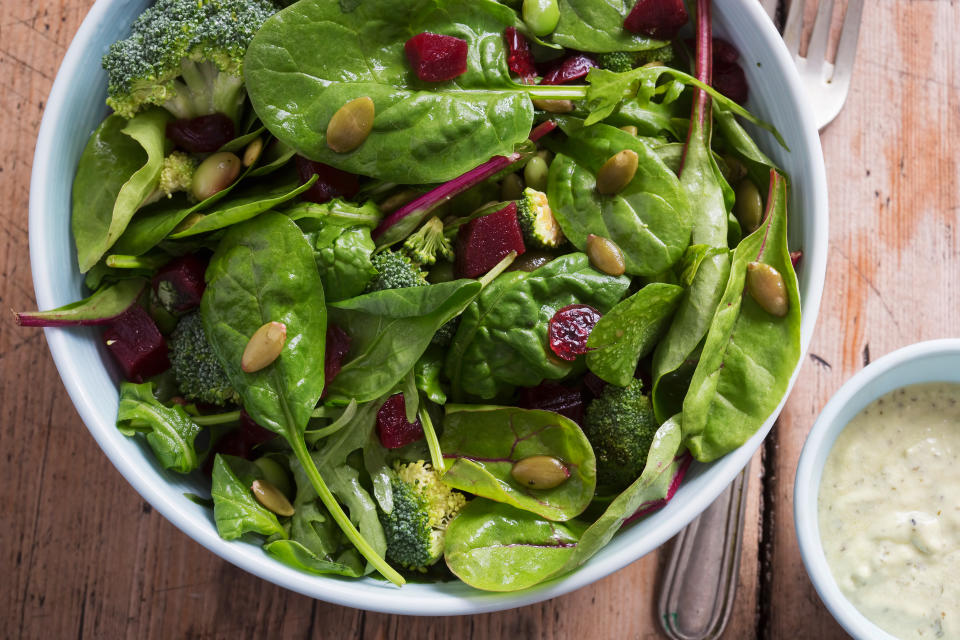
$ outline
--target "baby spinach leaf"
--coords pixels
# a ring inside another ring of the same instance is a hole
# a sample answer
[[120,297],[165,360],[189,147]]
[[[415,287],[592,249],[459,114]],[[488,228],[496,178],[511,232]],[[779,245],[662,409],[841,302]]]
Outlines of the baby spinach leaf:
[[264,545],[264,550],[271,556],[283,563],[301,571],[318,575],[333,574],[351,577],[359,577],[363,575],[363,565],[357,553],[348,554],[336,561],[323,559],[297,540],[275,540]]
[[[771,186],[764,223],[737,247],[724,293],[711,322],[701,356],[683,404],[683,429],[685,442],[696,459],[708,462],[738,447],[752,435],[780,402],[800,354],[800,303],[796,276],[793,270],[787,244],[786,184],[783,177],[771,170],[769,181]],[[784,278],[789,304],[787,316],[779,319],[765,311],[744,289],[747,263],[757,261],[773,266]]]
[[435,345],[431,345],[419,359],[414,368],[416,387],[432,402],[439,405],[444,405],[447,400],[447,396],[440,381],[440,376],[445,358],[443,349]]
[[315,258],[327,300],[332,302],[347,299],[361,294],[369,282],[377,274],[370,257],[376,248],[367,226],[343,226],[334,222],[335,218],[310,220],[313,230],[304,233],[313,247]]
[[553,522],[503,503],[478,498],[469,502],[449,526],[446,533],[444,555],[447,566],[461,580],[478,589],[507,592],[521,590],[535,585],[558,573],[568,562],[574,552],[576,543],[586,525],[575,520],[567,522]]
[[[579,249],[585,250],[588,235],[592,234],[609,238],[617,244],[623,252],[627,273],[635,275],[652,275],[666,270],[678,259],[689,241],[689,210],[688,199],[681,189],[679,179],[648,146],[631,134],[608,125],[599,125],[569,131],[566,141],[551,140],[548,146],[558,153],[550,168],[548,188],[548,196],[552,210],[566,237]],[[628,148],[638,154],[639,164],[634,178],[624,190],[612,196],[601,195],[596,188],[596,172],[613,155]]]
[[226,540],[233,540],[253,531],[267,537],[275,535],[286,538],[286,533],[275,515],[257,502],[249,488],[240,480],[221,455],[217,454],[213,466],[211,496],[214,502],[214,519],[220,536]]
[[366,402],[379,397],[390,391],[412,368],[427,348],[437,330],[447,322],[461,313],[481,291],[482,285],[479,281],[462,279],[428,286],[378,291],[331,304],[329,308],[331,321],[344,328],[351,337],[352,341],[348,358],[329,390],[332,399],[338,396],[344,399],[355,398],[359,402]]
[[591,332],[586,345],[591,350],[586,357],[587,366],[593,373],[610,383],[620,386],[627,386],[633,378],[639,360],[651,351],[662,334],[679,303],[683,287],[661,283],[651,283],[633,295],[619,303],[600,319]]
[[548,324],[556,311],[570,304],[579,303],[591,305],[603,313],[619,301],[630,284],[626,276],[615,277],[593,270],[585,253],[572,253],[557,258],[532,272],[515,271],[502,274],[483,290],[478,299],[464,311],[459,327],[447,355],[445,371],[451,382],[453,398],[462,398],[467,394],[489,399],[515,386],[535,386],[545,379],[562,379],[575,370],[576,364],[554,357],[548,345]]
[[687,116],[678,112],[679,102],[666,103],[651,101],[645,101],[635,98],[629,98],[622,101],[619,106],[605,119],[604,123],[617,127],[629,125],[636,126],[640,136],[660,136],[667,132],[675,139],[684,139],[686,126],[683,122]]
[[[199,457],[193,443],[202,429],[192,421],[181,405],[167,407],[155,398],[153,382],[138,384],[123,381],[120,388],[120,399],[117,420],[118,429],[125,435],[130,436],[137,432],[145,433],[145,437],[161,466],[179,473],[188,473],[199,467]],[[136,421],[136,426],[131,426],[132,421]]]
[[662,47],[668,43],[641,36],[626,30],[623,25],[635,2],[631,0],[559,0],[560,20],[549,39],[556,44],[575,50],[591,52],[638,51]]
[[99,289],[87,298],[47,311],[15,312],[16,322],[22,326],[41,326],[46,327],[108,324],[128,310],[139,298],[148,283],[145,279],[136,277],[122,280]]
[[[596,460],[589,441],[576,423],[554,412],[507,407],[472,409],[469,404],[447,410],[440,445],[444,459],[449,460],[442,481],[457,489],[535,513],[550,520],[566,521],[580,514],[592,500],[596,484]],[[515,480],[511,473],[514,464],[522,459],[537,455],[551,456],[562,461],[569,472],[569,479],[553,489],[532,489]]]
[[169,118],[165,110],[153,109],[141,113],[128,121],[117,115],[109,116],[93,134],[81,157],[73,187],[72,229],[77,247],[80,272],[87,272],[118,239],[143,201],[153,190],[159,179],[166,144],[165,125]]

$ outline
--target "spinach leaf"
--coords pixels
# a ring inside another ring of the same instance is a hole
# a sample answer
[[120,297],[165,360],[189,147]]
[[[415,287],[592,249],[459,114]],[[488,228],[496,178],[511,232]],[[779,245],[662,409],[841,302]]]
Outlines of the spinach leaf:
[[[711,322],[701,356],[683,404],[683,426],[684,440],[694,457],[702,461],[710,461],[738,447],[752,435],[780,402],[800,354],[800,303],[796,276],[792,267],[787,244],[786,184],[783,177],[771,170],[769,181],[771,186],[765,220],[761,226],[737,247],[724,293]],[[754,260],[773,266],[784,278],[790,307],[785,318],[778,318],[763,310],[744,289],[746,266]]]
[[636,126],[640,136],[661,136],[665,132],[669,133],[674,139],[684,139],[686,126],[683,122],[686,118],[686,114],[681,114],[677,111],[679,102],[667,103],[641,100],[634,98],[629,98],[622,101],[619,106],[602,122],[617,127],[629,125]]
[[[310,246],[296,224],[284,215],[268,212],[229,229],[214,254],[206,273],[207,283],[201,306],[206,334],[231,383],[241,396],[246,410],[257,423],[283,436],[290,445],[324,505],[340,528],[357,550],[386,577],[396,584],[403,584],[403,578],[386,563],[354,526],[334,497],[309,454],[304,439],[304,431],[323,390],[326,313],[322,287]],[[283,322],[286,326],[287,338],[280,355],[272,364],[257,372],[247,373],[240,369],[240,360],[250,336],[265,323],[271,321]]]
[[340,372],[329,388],[330,397],[344,399],[354,398],[359,402],[366,402],[386,394],[411,370],[427,348],[435,333],[447,322],[461,313],[480,293],[482,286],[480,281],[463,279],[428,286],[378,291],[331,304],[329,309],[331,321],[346,329],[352,340],[350,353]]
[[521,590],[535,585],[558,573],[569,561],[585,525],[575,520],[567,522],[553,522],[506,504],[478,498],[469,502],[449,526],[446,533],[444,555],[447,566],[462,581],[478,589],[507,592]]
[[375,249],[375,245],[371,237],[369,228],[364,226],[343,226],[334,222],[334,218],[321,218],[317,220],[311,220],[314,230],[305,232],[306,237],[313,247],[316,262],[324,289],[326,299],[331,302],[339,301],[359,295],[377,272],[372,263],[371,256]]
[[199,457],[193,443],[202,429],[192,421],[181,405],[167,407],[155,398],[153,382],[138,384],[123,381],[120,388],[120,399],[117,420],[117,427],[124,435],[131,436],[135,433],[142,432],[162,467],[181,473],[188,473],[199,467]]
[[435,345],[430,345],[414,366],[415,381],[417,388],[432,402],[439,405],[444,405],[447,400],[447,396],[440,381],[440,376],[445,358],[443,349]]
[[[566,141],[551,140],[547,145],[558,154],[550,167],[548,193],[550,205],[566,237],[579,249],[585,250],[588,235],[592,234],[612,239],[623,252],[627,273],[635,275],[653,275],[664,271],[678,259],[689,241],[689,204],[677,177],[648,146],[631,134],[608,125],[598,125],[569,131]],[[600,195],[596,187],[596,172],[613,155],[627,149],[635,151],[639,158],[638,170],[630,184],[619,193],[611,196]]]
[[671,284],[651,283],[633,295],[619,303],[600,319],[591,332],[586,345],[592,350],[586,356],[587,367],[596,375],[608,382],[620,386],[627,386],[633,378],[639,360],[652,350],[679,304],[682,288]]
[[15,312],[16,322],[22,326],[70,326],[106,324],[113,321],[135,304],[146,287],[147,281],[141,277],[122,280],[97,290],[90,297],[47,311],[23,312]]
[[619,301],[630,284],[626,276],[615,277],[593,270],[585,253],[572,253],[557,258],[530,273],[519,271],[507,272],[496,278],[464,312],[456,334],[447,354],[445,371],[452,384],[452,397],[459,399],[469,394],[483,398],[493,398],[515,386],[535,386],[545,379],[562,379],[575,370],[577,364],[555,358],[548,346],[548,324],[556,311],[570,304],[579,303],[591,305],[603,313]]
[[[554,521],[567,521],[586,509],[592,499],[596,485],[596,460],[589,441],[576,423],[554,412],[506,407],[473,408],[470,404],[447,409],[440,445],[444,459],[452,460],[443,476],[443,482],[455,488],[479,496],[514,506]],[[562,461],[570,473],[567,480],[553,489],[532,489],[516,481],[511,474],[514,464],[520,460],[537,455],[551,456]]]
[[251,531],[266,536],[286,537],[286,533],[275,515],[257,502],[249,488],[237,476],[220,454],[215,457],[213,466],[211,496],[214,502],[214,519],[220,536],[226,540],[234,540]]
[[668,43],[641,36],[626,30],[623,25],[635,2],[631,0],[560,0],[560,20],[549,39],[556,44],[575,50],[600,53],[619,51],[639,51],[662,47]]
[[295,540],[275,540],[264,545],[264,550],[271,556],[283,563],[301,571],[318,575],[334,574],[352,577],[359,577],[363,575],[363,565],[358,556],[347,552],[341,557],[336,560],[327,560],[314,553],[303,544]]
[[166,145],[165,125],[169,117],[164,109],[152,109],[141,113],[128,121],[117,115],[109,116],[93,134],[81,157],[73,187],[73,210],[71,223],[77,249],[80,272],[87,272],[120,237],[134,214],[158,182]]

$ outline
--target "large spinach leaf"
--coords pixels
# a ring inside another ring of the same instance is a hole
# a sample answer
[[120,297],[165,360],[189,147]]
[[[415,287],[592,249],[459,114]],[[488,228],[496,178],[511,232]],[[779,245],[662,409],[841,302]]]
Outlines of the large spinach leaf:
[[141,384],[122,382],[120,390],[120,399],[117,420],[118,429],[126,435],[130,436],[138,432],[145,433],[145,437],[162,467],[181,473],[188,473],[199,467],[199,457],[193,443],[202,429],[192,421],[182,406],[176,405],[168,407],[159,402],[154,394],[154,383],[150,382]]
[[364,402],[377,398],[388,392],[410,371],[429,345],[435,333],[447,322],[461,313],[482,290],[481,281],[465,279],[425,286],[374,292],[332,304],[329,309],[331,321],[344,328],[351,337],[352,341],[348,358],[329,390],[331,398],[354,399]]
[[222,455],[218,454],[215,458],[213,466],[211,496],[214,503],[214,519],[220,536],[227,540],[234,540],[251,531],[266,536],[275,536],[286,537],[286,533],[275,515],[257,502],[248,486],[235,473]]
[[[470,404],[447,409],[440,445],[445,460],[453,460],[442,477],[445,483],[468,493],[505,503],[555,521],[569,520],[584,511],[592,499],[596,485],[596,460],[589,441],[576,423],[554,412],[506,407],[473,408]],[[554,488],[546,490],[531,489],[514,479],[511,472],[515,463],[525,458],[538,455],[551,456],[562,461],[569,472],[568,480]]]
[[[724,293],[711,322],[701,356],[683,404],[683,429],[685,443],[697,460],[710,461],[738,447],[757,430],[782,399],[800,354],[800,303],[796,276],[792,267],[787,242],[787,192],[784,178],[772,170],[769,179],[771,187],[765,220],[761,226],[737,247]],[[785,282],[789,303],[788,314],[780,319],[763,310],[744,289],[747,264],[754,261],[764,262],[779,271]]]
[[[550,168],[548,190],[550,205],[566,237],[579,249],[585,250],[588,235],[592,234],[609,238],[622,249],[628,274],[649,276],[665,271],[679,258],[689,241],[689,211],[688,198],[681,188],[677,177],[648,146],[631,134],[608,125],[600,124],[570,131],[566,141],[550,140],[549,146],[558,153]],[[609,158],[622,150],[631,150],[637,153],[639,162],[635,176],[628,186],[618,194],[607,196],[600,194],[596,187],[596,173]]]
[[639,51],[661,47],[668,43],[642,36],[626,30],[623,25],[626,18],[635,4],[634,0],[559,0],[560,19],[555,30],[549,37],[552,42],[571,49],[592,52]]
[[593,270],[585,253],[572,253],[559,257],[530,273],[519,271],[507,272],[495,279],[465,311],[447,356],[445,371],[452,384],[452,396],[459,399],[468,394],[482,398],[492,398],[514,386],[535,386],[545,379],[561,379],[573,371],[577,364],[555,358],[548,345],[548,322],[559,309],[574,303],[589,304],[604,313],[620,300],[630,284],[626,276],[615,277]]

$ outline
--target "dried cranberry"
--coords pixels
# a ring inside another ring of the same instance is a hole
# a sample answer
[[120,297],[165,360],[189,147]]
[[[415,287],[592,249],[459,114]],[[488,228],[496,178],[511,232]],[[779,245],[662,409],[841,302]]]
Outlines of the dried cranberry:
[[518,256],[526,252],[522,234],[517,219],[517,204],[513,202],[501,210],[473,220],[460,227],[457,239],[458,249],[456,253],[458,274],[467,278],[475,278],[485,274],[512,251],[516,251]]
[[393,395],[387,399],[378,411],[376,426],[380,442],[385,448],[392,449],[402,447],[419,440],[424,437],[423,428],[419,418],[413,423],[407,422],[405,402],[403,393]]
[[166,137],[172,141],[179,148],[189,152],[198,153],[204,153],[216,151],[235,137],[235,129],[233,121],[227,116],[221,113],[215,113],[194,118],[176,120],[166,125]]
[[584,354],[589,350],[586,345],[589,336],[593,328],[602,316],[595,308],[584,304],[573,304],[565,307],[556,312],[549,322],[548,331],[550,346],[553,352],[562,359],[570,361],[575,360],[576,356]]
[[154,291],[164,308],[171,312],[180,313],[188,311],[199,306],[205,287],[205,271],[208,264],[191,253],[175,258],[160,268],[152,280],[152,286]]
[[505,37],[508,49],[507,63],[510,71],[519,75],[525,83],[529,83],[537,74],[535,63],[530,44],[526,37],[513,27],[508,27],[505,31]]
[[572,420],[578,424],[582,424],[584,413],[583,390],[581,383],[571,387],[551,380],[547,380],[535,387],[520,388],[518,404],[521,408],[546,410],[560,414]]
[[127,379],[139,383],[170,368],[167,345],[156,324],[147,312],[140,305],[134,305],[125,312],[104,331],[103,338],[108,350],[118,362]]
[[301,184],[306,183],[313,175],[317,175],[318,179],[308,190],[300,195],[303,200],[322,204],[336,197],[350,198],[359,191],[359,179],[357,175],[349,173],[319,162],[315,162],[301,156],[297,155],[295,161]]
[[624,26],[627,30],[661,40],[670,40],[675,38],[680,29],[687,23],[689,17],[683,0],[638,0],[633,9],[624,22]]
[[345,331],[335,324],[329,324],[327,328],[325,352],[325,387],[322,397],[326,396],[328,386],[334,380],[341,370],[343,361],[350,348],[351,342],[351,338]]
[[560,63],[547,72],[542,79],[541,84],[548,85],[556,85],[568,83],[584,78],[592,68],[597,66],[596,62],[591,58],[583,54],[577,54],[566,58]]
[[440,82],[450,80],[464,73],[466,69],[468,47],[465,40],[451,36],[427,32],[423,32],[409,39],[404,46],[407,58],[420,80],[426,82]]

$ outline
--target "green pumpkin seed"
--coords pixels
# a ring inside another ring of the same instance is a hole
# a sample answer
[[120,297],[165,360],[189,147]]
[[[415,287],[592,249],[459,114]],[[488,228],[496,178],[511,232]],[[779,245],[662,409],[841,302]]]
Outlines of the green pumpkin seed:
[[626,132],[634,136],[638,136],[638,127],[631,125],[620,126],[621,130]]
[[197,168],[191,181],[191,192],[197,200],[203,201],[226,188],[236,179],[240,172],[242,165],[241,159],[231,152],[218,152],[207,157]]
[[601,194],[608,195],[616,194],[626,187],[632,180],[637,170],[639,161],[637,153],[631,150],[623,150],[607,160],[597,173],[596,179],[597,189]]
[[279,322],[268,322],[263,325],[253,334],[247,344],[241,358],[241,369],[248,374],[261,370],[275,361],[281,352],[286,340],[286,326]]
[[536,36],[541,37],[548,35],[555,30],[559,21],[560,15],[558,0],[523,0],[522,13],[523,20],[530,29]]
[[623,254],[619,246],[610,239],[590,233],[587,238],[586,253],[592,265],[602,272],[612,276],[621,276],[625,271],[625,262]]
[[381,213],[385,214],[389,214],[410,202],[419,195],[419,192],[409,189],[405,189],[393,194],[385,199],[379,206]]
[[524,185],[521,177],[514,172],[505,176],[501,183],[501,200],[506,201],[519,200],[522,196]]
[[549,171],[549,166],[544,158],[537,156],[532,156],[524,168],[524,180],[527,186],[538,191],[546,191],[547,187]]
[[264,507],[277,515],[284,516],[292,516],[295,512],[294,508],[286,497],[276,487],[264,480],[256,480],[252,482],[251,490],[256,500]]
[[372,130],[375,114],[375,107],[371,98],[364,96],[350,101],[340,107],[330,120],[326,133],[326,143],[329,148],[338,153],[346,153],[352,151],[361,145],[367,138]]
[[542,99],[533,99],[532,102],[536,108],[549,113],[563,114],[572,112],[574,109],[574,103],[570,100]]
[[282,465],[272,458],[267,456],[262,456],[252,462],[260,469],[266,481],[274,486],[284,495],[292,495],[293,488],[291,484],[287,470]]
[[737,184],[747,176],[747,169],[742,162],[733,155],[727,154],[722,157],[724,170],[724,178],[731,184]]
[[263,149],[263,140],[258,137],[251,142],[245,149],[243,157],[243,166],[248,167],[254,164],[260,156]]
[[752,298],[766,311],[772,315],[779,317],[785,317],[789,309],[789,302],[783,277],[780,272],[770,265],[760,262],[751,262],[747,264],[746,281],[747,288]]
[[518,460],[511,469],[511,476],[519,483],[529,488],[545,490],[554,488],[564,483],[569,478],[570,473],[566,466],[559,459],[546,455],[537,455]]
[[528,250],[511,263],[506,271],[520,271],[531,272],[543,266],[554,259],[557,255],[544,251]]
[[757,186],[750,179],[744,179],[736,186],[734,212],[744,229],[746,233],[751,233],[761,226],[763,215],[763,203]]

